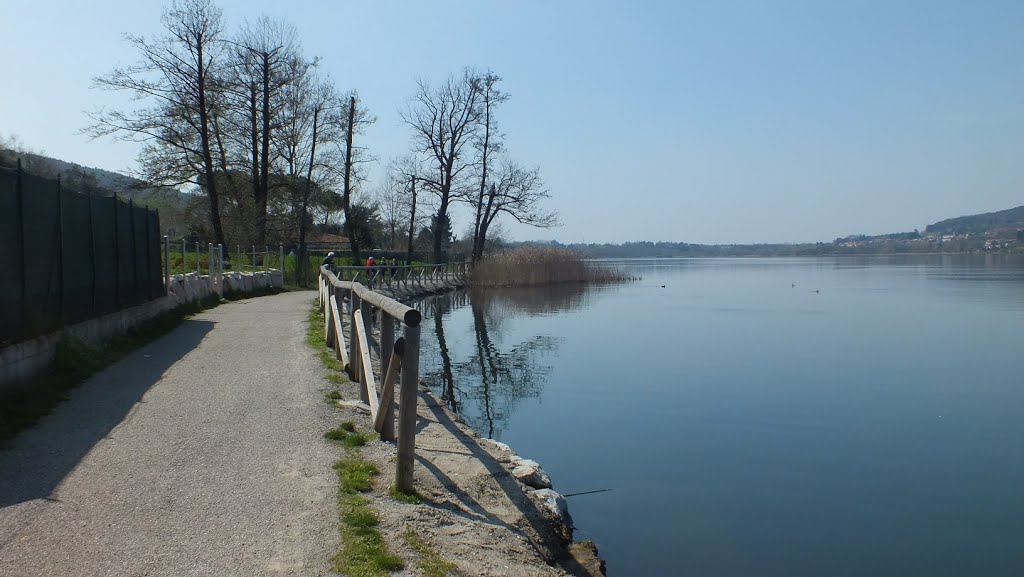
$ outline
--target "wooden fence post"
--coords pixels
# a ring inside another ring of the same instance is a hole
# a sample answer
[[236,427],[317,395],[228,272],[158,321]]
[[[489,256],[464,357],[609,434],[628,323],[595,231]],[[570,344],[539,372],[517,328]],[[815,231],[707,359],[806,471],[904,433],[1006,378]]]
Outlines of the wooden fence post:
[[337,302],[336,295],[332,294],[329,298],[332,318],[333,321],[335,342],[334,346],[336,359],[341,361],[346,371],[350,362],[348,357],[345,339],[343,332],[341,321],[341,312]]
[[392,318],[382,310],[380,313],[380,356],[379,363],[380,375],[385,375],[394,346],[394,324]]
[[394,397],[395,383],[400,370],[404,351],[404,337],[395,342],[386,371],[383,375],[383,381],[379,405],[379,409],[374,421],[374,429],[379,432],[382,439],[386,441],[395,441],[394,418]]
[[349,316],[349,352],[350,366],[349,377],[353,380],[357,380],[358,376],[359,360],[356,339],[356,325],[354,319],[354,312],[361,309],[361,300],[354,290],[349,290],[350,303]]
[[332,321],[332,312],[329,303],[329,297],[331,286],[323,277],[319,277],[319,281],[321,288],[321,298],[323,305],[325,324],[325,342],[328,347],[333,347],[335,343],[333,332],[334,330],[334,325]]
[[415,445],[418,385],[418,372],[420,345],[420,328],[418,324],[404,327],[404,353],[402,357],[399,404],[398,458],[396,466],[396,486],[399,491],[410,493],[414,491],[414,475]]
[[[373,318],[373,308],[371,304],[365,300],[361,300],[360,305],[360,311],[361,311],[364,334],[367,335],[367,341],[369,342],[372,336]],[[372,367],[367,369],[372,370]]]

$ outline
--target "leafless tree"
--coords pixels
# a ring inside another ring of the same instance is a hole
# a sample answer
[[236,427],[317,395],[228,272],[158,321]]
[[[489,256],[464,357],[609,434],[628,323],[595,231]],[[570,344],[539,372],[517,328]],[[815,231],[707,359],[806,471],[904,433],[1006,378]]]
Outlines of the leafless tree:
[[354,141],[355,135],[361,133],[364,128],[377,120],[370,114],[360,104],[356,93],[352,92],[341,107],[343,115],[342,128],[344,139],[337,144],[344,159],[342,167],[343,195],[342,206],[345,218],[345,231],[350,243],[353,261],[357,262],[361,261],[359,236],[356,232],[355,211],[353,211],[353,195],[357,184],[361,179],[358,169],[358,164],[372,159],[366,158],[361,147],[356,147]]
[[209,0],[175,0],[162,14],[163,34],[151,39],[128,34],[124,38],[139,54],[140,59],[136,64],[116,68],[108,74],[94,79],[94,86],[101,89],[129,92],[140,105],[131,110],[98,110],[90,114],[93,123],[84,131],[94,137],[110,135],[126,140],[146,143],[139,157],[143,178],[151,182],[174,186],[192,182],[207,193],[211,223],[217,243],[226,244],[221,222],[213,136],[213,121],[217,82],[222,63],[222,12]]
[[288,88],[295,84],[301,84],[316,64],[316,60],[307,60],[302,56],[297,32],[292,25],[261,16],[255,23],[247,24],[232,42],[232,75],[229,81],[235,145],[248,168],[254,212],[255,230],[253,241],[258,245],[265,243],[267,227],[267,207],[271,185],[271,174],[274,170],[277,132],[282,126],[284,112],[289,103]]
[[472,246],[471,257],[473,262],[477,261],[483,256],[484,240],[481,234],[481,228],[484,216],[484,203],[488,174],[489,162],[491,155],[500,151],[502,147],[501,135],[497,130],[497,126],[493,116],[494,108],[508,99],[508,95],[498,90],[495,86],[502,79],[489,70],[488,72],[476,80],[481,91],[481,115],[482,133],[479,137],[478,147],[480,151],[480,181],[478,193],[471,203],[475,208],[475,217],[472,238]]
[[375,195],[387,238],[387,248],[394,250],[398,245],[398,235],[403,226],[408,211],[406,207],[408,199],[407,189],[410,181],[401,177],[390,170],[388,170],[378,185]]
[[527,169],[504,155],[500,161],[496,178],[491,184],[483,200],[480,224],[476,239],[481,251],[487,240],[488,232],[498,215],[504,213],[510,216],[520,223],[543,228],[557,226],[559,222],[557,214],[543,209],[540,205],[542,201],[550,197],[550,193],[545,189],[538,168]]
[[417,196],[414,182],[421,170],[415,157],[408,155],[391,159],[386,167],[384,176],[378,188],[377,199],[383,221],[392,249],[400,247],[399,234],[405,236],[408,230],[409,236],[406,246],[407,251],[411,248],[412,236],[417,226],[422,224],[422,215],[417,221]]
[[416,181],[436,195],[438,202],[433,241],[433,258],[437,263],[443,259],[442,242],[450,223],[449,208],[451,201],[466,195],[466,181],[474,163],[472,155],[466,148],[472,144],[480,115],[481,88],[478,75],[467,67],[460,77],[451,76],[435,90],[422,80],[417,82],[417,89],[408,107],[402,114],[403,121],[413,130],[414,151],[424,155],[430,168]]
[[[306,69],[303,74],[296,76],[294,81],[285,87],[283,101],[282,120],[276,140],[279,157],[284,161],[287,187],[290,194],[292,210],[297,220],[300,262],[306,262],[306,237],[311,223],[310,206],[314,198],[314,191],[320,191],[331,183],[332,149],[326,145],[341,137],[341,125],[335,88],[329,81],[318,79]],[[305,267],[300,267],[301,274],[305,274]],[[305,279],[300,277],[299,282],[303,283]]]

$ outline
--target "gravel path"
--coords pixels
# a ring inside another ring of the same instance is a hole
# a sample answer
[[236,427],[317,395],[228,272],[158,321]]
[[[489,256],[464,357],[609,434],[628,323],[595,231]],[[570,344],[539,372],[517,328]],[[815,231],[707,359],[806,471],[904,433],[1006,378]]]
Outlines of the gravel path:
[[299,292],[233,302],[198,315],[168,335],[143,348],[83,384],[49,417],[16,440],[14,448],[0,452],[0,576],[315,575],[329,574],[329,556],[338,550],[336,479],[331,467],[339,453],[321,437],[337,416],[322,399],[326,386],[322,366],[304,342],[306,317],[316,292]]

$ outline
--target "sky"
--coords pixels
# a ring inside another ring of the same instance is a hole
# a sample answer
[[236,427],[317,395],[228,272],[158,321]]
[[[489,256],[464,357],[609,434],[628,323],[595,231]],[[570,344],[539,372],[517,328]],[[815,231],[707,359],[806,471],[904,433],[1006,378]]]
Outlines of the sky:
[[[306,54],[322,58],[322,69],[342,91],[354,89],[378,122],[366,129],[361,142],[380,163],[370,171],[369,193],[387,160],[411,150],[411,132],[399,119],[419,78],[434,85],[467,66],[494,70],[510,99],[496,112],[509,154],[522,164],[539,167],[552,198],[545,205],[559,214],[563,225],[547,230],[509,224],[506,231],[516,240],[549,239],[565,242],[671,241],[701,243],[829,241],[839,236],[909,231],[946,218],[1024,205],[1024,2],[919,0],[857,1],[637,1],[393,2],[220,0],[228,31],[263,14],[295,24]],[[149,36],[160,33],[161,2],[36,0],[6,4],[0,27],[0,48],[6,56],[0,100],[0,136],[17,135],[28,148],[83,165],[124,172],[134,170],[138,145],[83,136],[88,109],[125,106],[125,96],[91,89],[91,79],[137,58],[120,36],[127,32]],[[454,214],[457,235],[471,224],[466,210]]]

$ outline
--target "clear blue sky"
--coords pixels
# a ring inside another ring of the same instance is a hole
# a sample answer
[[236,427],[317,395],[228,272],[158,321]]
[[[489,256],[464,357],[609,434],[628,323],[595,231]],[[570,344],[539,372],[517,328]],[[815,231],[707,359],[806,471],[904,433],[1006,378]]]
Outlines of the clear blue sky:
[[[659,240],[713,243],[823,241],[853,233],[873,234],[909,230],[943,218],[1024,205],[1024,1],[764,1],[666,2],[540,1],[494,2],[282,2],[222,0],[229,30],[260,13],[283,18],[297,26],[307,53],[319,56],[340,90],[356,89],[378,119],[362,140],[381,161],[409,150],[410,134],[397,117],[419,78],[435,82],[469,64],[498,72],[511,99],[498,113],[510,153],[523,163],[540,166],[565,225],[549,230],[509,227],[514,237],[596,242]],[[0,134],[17,134],[27,146],[84,165],[124,171],[134,167],[135,146],[109,140],[91,141],[75,133],[89,121],[83,111],[102,104],[117,105],[117,97],[90,89],[90,79],[135,58],[120,38],[122,32],[150,34],[158,32],[161,3],[130,1],[67,2],[38,0],[6,4],[0,26],[0,45],[6,58],[0,102]],[[457,216],[456,233],[469,222]]]

